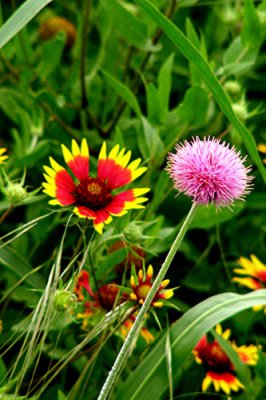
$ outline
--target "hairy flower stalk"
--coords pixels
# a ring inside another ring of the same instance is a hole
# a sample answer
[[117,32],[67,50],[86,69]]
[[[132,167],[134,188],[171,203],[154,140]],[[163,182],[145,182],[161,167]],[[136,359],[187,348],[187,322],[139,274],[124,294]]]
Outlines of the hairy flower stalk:
[[134,324],[129,333],[121,349],[101,391],[98,400],[105,400],[107,397],[124,363],[132,344],[137,336],[146,313],[151,305],[156,294],[187,231],[200,204],[208,205],[209,203],[213,203],[218,207],[231,205],[235,199],[244,199],[245,194],[250,191],[250,182],[252,177],[246,175],[251,170],[243,165],[243,160],[233,147],[231,150],[227,145],[214,138],[207,138],[202,141],[198,138],[194,138],[190,143],[186,141],[183,145],[176,145],[177,154],[169,154],[168,171],[175,184],[175,188],[193,198],[192,206],[174,242],[171,247],[161,268],[139,312]]

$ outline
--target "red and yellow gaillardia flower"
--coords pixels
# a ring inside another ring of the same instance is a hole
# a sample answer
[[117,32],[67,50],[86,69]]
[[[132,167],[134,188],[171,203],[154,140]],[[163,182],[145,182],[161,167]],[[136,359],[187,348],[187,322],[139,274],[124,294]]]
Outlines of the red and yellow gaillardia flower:
[[6,152],[6,148],[0,147],[0,164],[3,164],[8,157],[9,156],[3,154]]
[[[77,313],[76,317],[82,320],[82,328],[87,330],[89,319],[96,318],[100,315],[101,317],[107,312],[111,310],[117,305],[122,303],[128,300],[128,295],[120,290],[115,283],[111,283],[100,286],[97,293],[93,291],[90,284],[90,277],[88,271],[82,270],[78,276],[74,289],[75,294],[79,303],[82,303],[82,309]],[[126,321],[121,324],[120,329],[120,333],[124,339],[126,338],[135,321],[136,317],[135,315],[131,315]],[[140,335],[144,338],[147,344],[151,343],[154,339],[154,337],[150,331],[144,326],[140,329]]]
[[[142,269],[139,270],[137,277],[131,276],[130,282],[132,290],[132,292],[129,297],[132,300],[136,301],[140,304],[143,304],[152,286],[153,280],[153,268],[150,264],[145,274]],[[159,288],[154,297],[151,305],[155,307],[162,307],[164,302],[160,300],[165,300],[169,299],[174,295],[174,291],[171,289],[165,290],[166,286],[170,283],[170,279],[165,279],[161,284]]]
[[109,311],[113,309],[115,306],[124,302],[128,299],[128,296],[119,289],[115,283],[109,283],[99,287],[97,291],[93,291],[90,282],[90,277],[88,271],[82,270],[78,276],[74,289],[74,293],[77,297],[78,303],[81,303],[81,307],[79,307],[79,311],[76,315],[78,319],[83,319],[82,327],[86,329],[88,322],[89,318],[104,314]]
[[255,255],[251,255],[250,260],[244,257],[240,257],[237,263],[241,266],[232,270],[237,274],[243,277],[233,277],[233,281],[237,282],[241,285],[253,290],[261,289],[266,287],[266,267]]
[[50,162],[51,166],[44,166],[46,183],[43,182],[44,192],[53,198],[49,203],[53,205],[68,206],[74,206],[73,212],[81,218],[85,218],[92,219],[95,230],[101,234],[103,230],[104,224],[109,224],[112,220],[112,216],[120,217],[124,215],[131,209],[137,209],[145,207],[141,204],[149,199],[141,196],[150,190],[147,188],[137,188],[119,192],[120,188],[130,183],[140,176],[146,171],[147,167],[139,167],[141,159],[138,159],[129,163],[131,156],[131,151],[126,152],[117,145],[107,155],[106,142],[103,143],[99,156],[97,174],[96,178],[90,176],[89,161],[89,149],[85,137],[79,147],[76,141],[72,139],[72,151],[68,150],[66,146],[62,145],[63,156],[68,168],[68,170],[57,163],[54,159],[50,157]]
[[[120,332],[124,338],[126,338],[135,321],[136,317],[137,316],[133,315],[128,319],[121,325]],[[142,326],[140,330],[140,334],[146,342],[148,344],[152,343],[154,340],[154,335],[149,331],[147,327],[143,326]]]
[[[242,286],[246,287],[252,290],[258,290],[256,289],[266,288],[266,267],[255,255],[251,255],[250,260],[244,257],[240,257],[237,262],[241,268],[235,268],[233,271],[237,274],[243,277],[237,276],[233,277],[233,281],[238,283]],[[258,305],[253,307],[253,311],[258,311],[264,308],[264,312],[266,313],[266,307]]]
[[[236,376],[234,366],[216,339],[211,342],[208,341],[205,335],[198,343],[194,349],[193,354],[197,363],[202,364],[206,371],[206,375],[202,383],[202,390],[206,391],[212,383],[216,392],[221,391],[229,395],[233,391],[237,392],[241,389],[245,389],[243,385]],[[231,333],[228,329],[223,333],[221,326],[217,324],[216,328],[216,332],[224,338],[234,349],[237,352],[240,359],[243,363],[250,365],[256,365],[258,358],[258,348],[253,345],[246,346],[244,345],[239,347],[234,343],[232,343],[228,340]]]

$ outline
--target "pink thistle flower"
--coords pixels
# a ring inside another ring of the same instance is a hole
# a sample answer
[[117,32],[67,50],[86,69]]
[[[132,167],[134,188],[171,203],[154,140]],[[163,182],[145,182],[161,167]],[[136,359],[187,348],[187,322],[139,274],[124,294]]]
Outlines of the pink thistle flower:
[[252,187],[250,183],[253,177],[247,175],[251,168],[244,165],[246,157],[242,158],[235,148],[223,142],[218,139],[209,137],[202,140],[198,137],[191,139],[191,142],[186,141],[182,144],[176,144],[176,154],[169,153],[167,169],[174,183],[175,188],[180,192],[184,192],[188,196],[192,197],[195,203],[206,205],[213,202],[217,207],[230,206],[236,200],[244,200],[245,195],[249,193]]

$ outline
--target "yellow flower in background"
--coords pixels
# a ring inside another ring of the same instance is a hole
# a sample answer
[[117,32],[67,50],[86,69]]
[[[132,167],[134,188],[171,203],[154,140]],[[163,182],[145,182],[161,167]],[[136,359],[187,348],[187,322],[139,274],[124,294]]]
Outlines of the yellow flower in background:
[[0,164],[3,164],[6,160],[8,157],[8,155],[4,155],[5,151],[6,153],[6,148],[0,147]]

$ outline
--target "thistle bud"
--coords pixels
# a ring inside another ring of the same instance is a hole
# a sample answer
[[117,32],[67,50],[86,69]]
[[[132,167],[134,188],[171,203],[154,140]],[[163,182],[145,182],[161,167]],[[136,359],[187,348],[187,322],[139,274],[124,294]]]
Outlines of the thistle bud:
[[143,237],[143,230],[141,226],[137,223],[134,221],[132,221],[124,228],[123,233],[126,240],[127,241],[131,243],[140,243]]
[[247,109],[245,103],[241,102],[242,103],[236,103],[232,104],[232,108],[237,117],[242,121],[245,121],[247,119],[248,115]]
[[237,81],[231,80],[229,81],[228,81],[224,84],[224,88],[227,92],[228,93],[235,96],[240,95],[242,89],[240,85]]
[[26,190],[21,184],[22,183],[15,183],[9,182],[7,186],[4,190],[4,195],[5,193],[6,198],[10,204],[14,205],[23,202],[28,196],[28,194]]
[[54,302],[54,304],[53,304],[56,311],[61,312],[62,312],[69,308],[73,308],[76,306],[77,300],[76,296],[72,293],[68,291],[62,290],[58,290],[55,295]]

